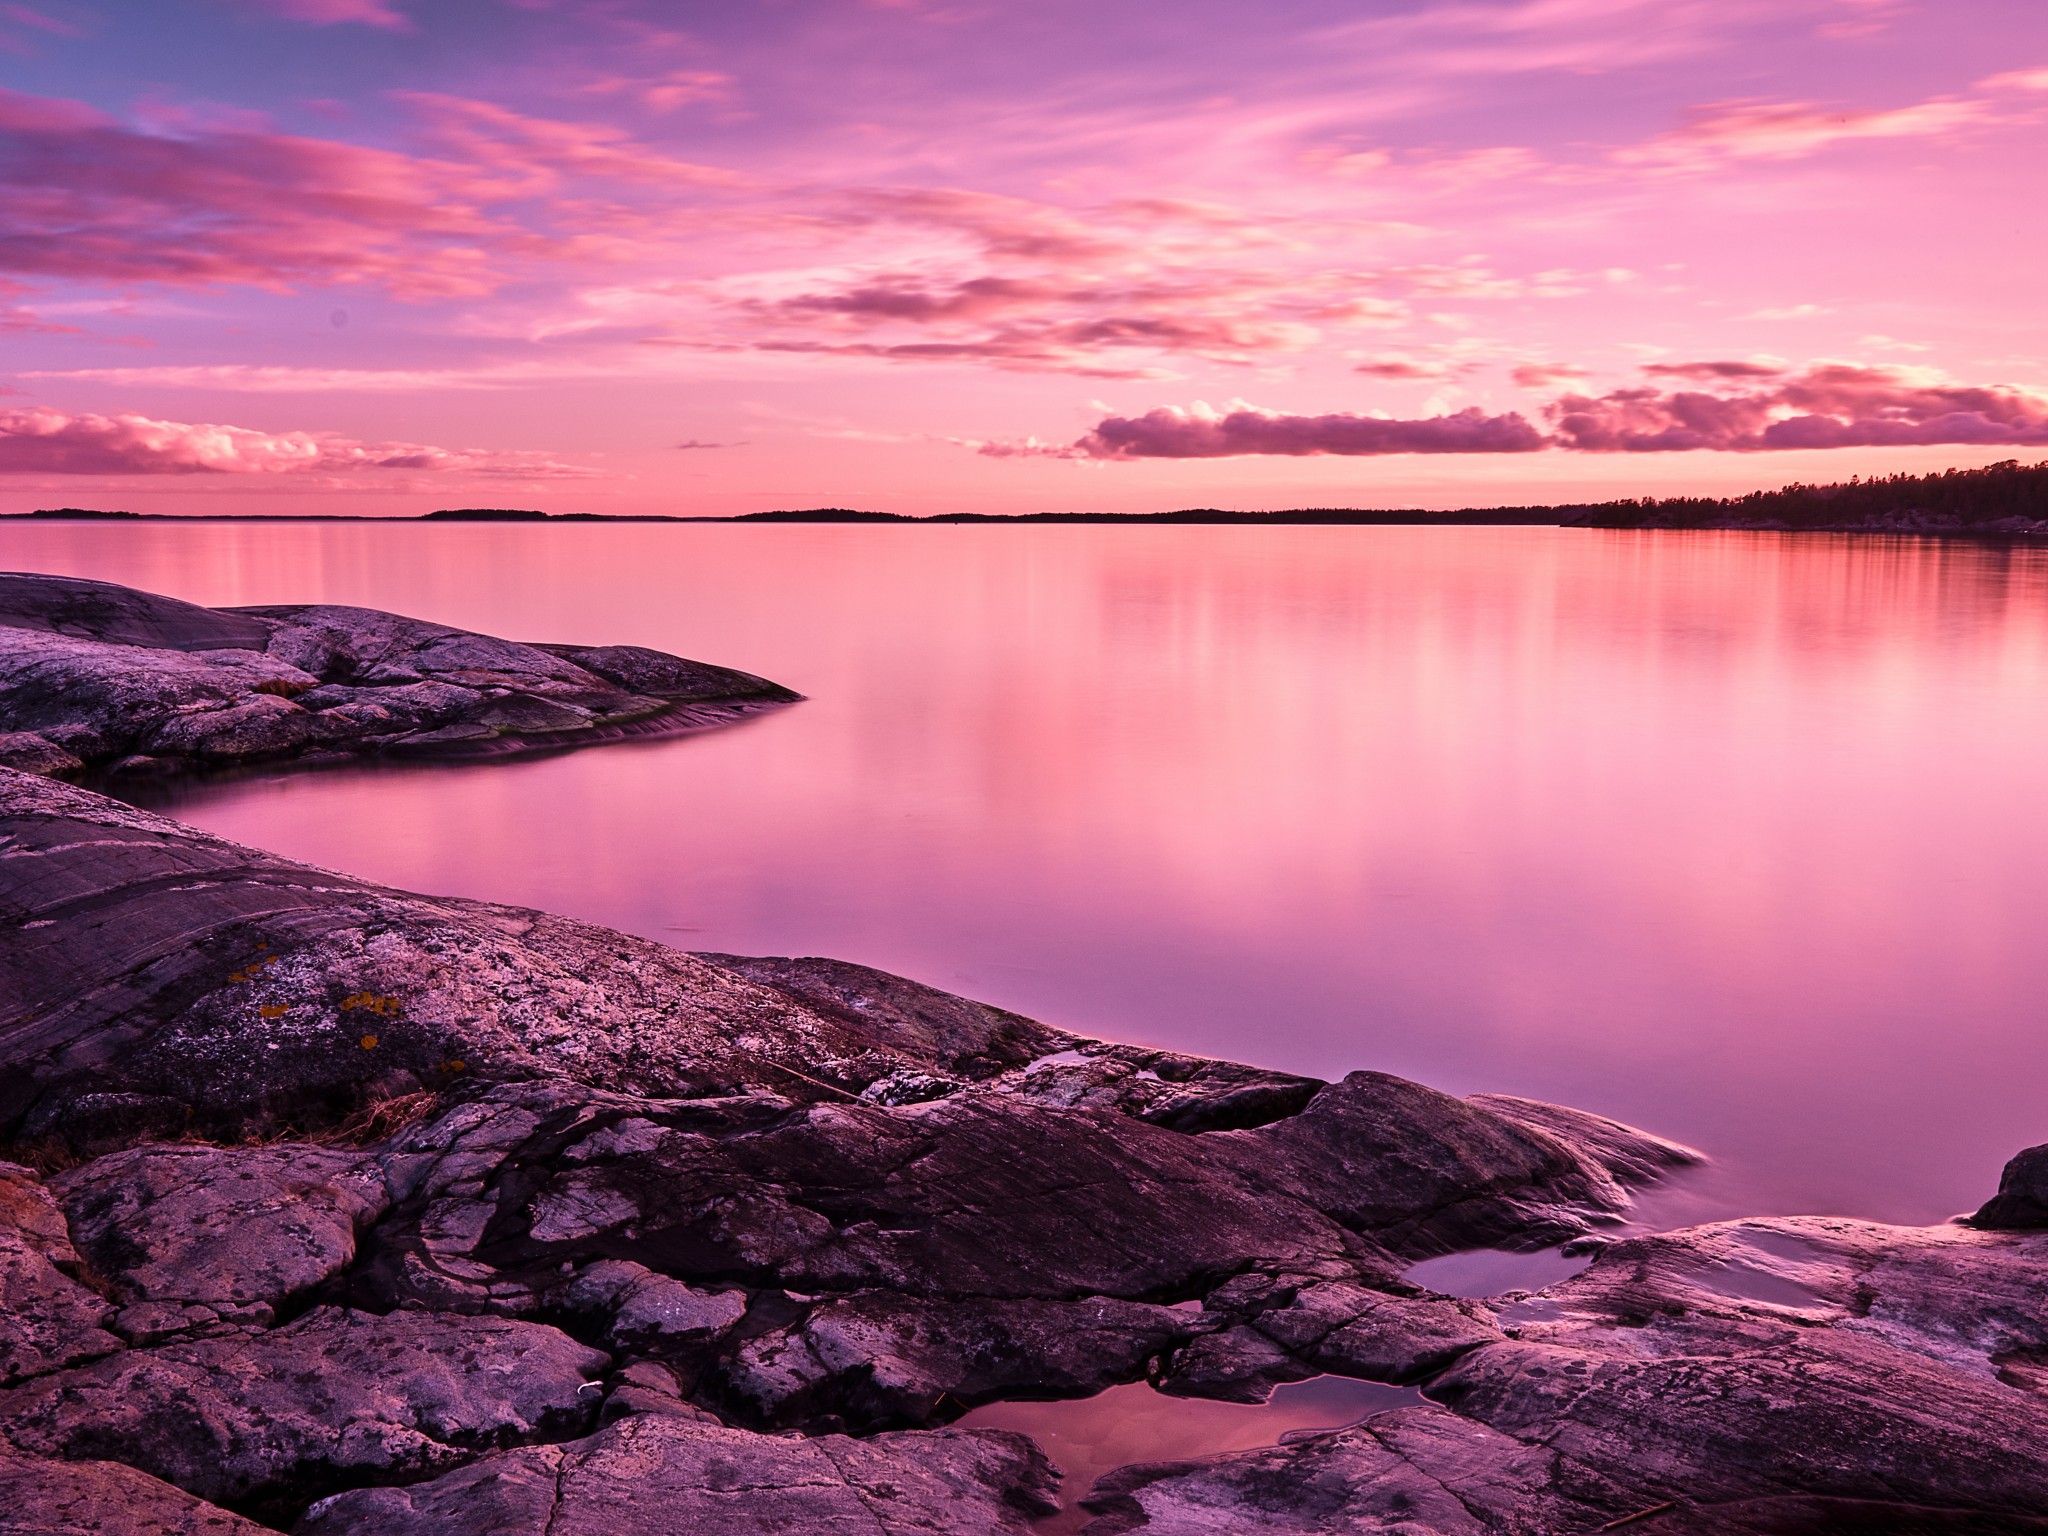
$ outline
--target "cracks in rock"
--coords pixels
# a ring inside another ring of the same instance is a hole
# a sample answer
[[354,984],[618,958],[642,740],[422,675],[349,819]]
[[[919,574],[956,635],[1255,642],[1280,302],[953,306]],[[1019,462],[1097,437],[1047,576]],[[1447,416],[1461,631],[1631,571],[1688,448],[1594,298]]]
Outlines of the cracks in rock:
[[1484,1509],[1472,1503],[1453,1486],[1421,1465],[1392,1442],[1376,1425],[1370,1416],[1351,1428],[1362,1431],[1385,1452],[1407,1467],[1415,1474],[1438,1488],[1456,1503],[1477,1524],[1484,1528],[1492,1523]]
[[558,1453],[555,1461],[552,1499],[541,1536],[553,1536],[566,1499],[566,1485],[570,1470],[571,1455],[565,1450]]

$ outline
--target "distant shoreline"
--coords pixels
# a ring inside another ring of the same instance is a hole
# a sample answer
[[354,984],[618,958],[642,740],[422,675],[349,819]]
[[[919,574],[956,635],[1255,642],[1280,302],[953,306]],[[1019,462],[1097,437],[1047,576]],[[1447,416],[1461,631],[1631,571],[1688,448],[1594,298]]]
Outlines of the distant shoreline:
[[0,522],[261,522],[298,523],[341,522],[519,525],[560,524],[776,524],[859,525],[1104,524],[1167,526],[1544,526],[1628,530],[1814,532],[2025,540],[2048,536],[2048,465],[2006,461],[1981,468],[1814,485],[1797,484],[1732,498],[1691,497],[1620,499],[1597,503],[1458,509],[1436,512],[1420,509],[1297,508],[1262,511],[1192,508],[1150,513],[1073,512],[901,514],[832,507],[717,515],[557,513],[520,508],[454,508],[387,518],[362,514],[202,514],[194,516],[56,507],[0,516]]
[[1225,513],[1099,513],[871,515],[856,517],[776,512],[720,516],[553,514],[532,518],[445,518],[431,513],[388,516],[361,514],[212,514],[0,513],[0,525],[46,526],[275,524],[288,525],[352,524],[402,526],[505,527],[623,525],[734,525],[859,526],[1102,525],[1192,527],[1549,527],[1598,531],[1829,534],[2028,542],[2048,539],[2048,517],[1975,526],[1945,521],[1870,520],[1859,522],[1797,524],[1774,520],[1666,521],[1587,515],[1515,516],[1465,512],[1442,513],[1280,511]]
[[883,526],[887,528],[999,524],[1115,524],[1177,528],[1585,528],[1599,532],[1827,532],[1907,539],[1973,539],[1982,543],[2048,541],[2048,518],[2030,518],[2021,526],[1971,526],[1949,522],[1738,522],[1668,522],[1609,520],[1584,516],[1528,518],[1445,512],[1229,512],[1207,516],[1177,512],[946,512],[923,517],[888,514],[843,518],[787,512],[738,512],[732,516],[678,516],[557,511],[542,518],[437,518],[430,511],[383,518],[360,512],[135,512],[54,516],[40,512],[0,512],[0,527],[9,524],[212,524],[219,522],[365,522],[395,526],[543,526],[609,524],[789,524],[796,526]]
[[498,515],[430,513],[387,516],[356,513],[316,514],[179,514],[111,512],[64,509],[0,514],[0,523],[355,523],[520,526],[571,524],[782,524],[892,526],[1058,523],[1177,525],[1396,526],[1561,526],[1566,520],[1555,508],[1531,512],[1452,511],[1443,513],[1346,509],[1296,509],[1267,512],[1198,509],[1157,513],[1114,513],[1098,512],[1006,514],[950,513],[919,516],[885,513],[849,513],[833,509],[778,511],[724,515],[551,513]]

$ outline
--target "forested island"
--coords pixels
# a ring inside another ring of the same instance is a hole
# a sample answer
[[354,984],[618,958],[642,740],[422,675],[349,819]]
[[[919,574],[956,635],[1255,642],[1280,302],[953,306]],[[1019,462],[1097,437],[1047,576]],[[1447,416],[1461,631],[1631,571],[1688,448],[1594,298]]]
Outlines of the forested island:
[[1928,475],[1896,475],[1821,485],[1796,484],[1733,498],[1647,498],[1573,510],[1559,521],[1569,526],[1660,529],[1754,529],[1800,531],[1970,534],[1987,536],[2048,534],[2048,463],[2027,465],[2010,460],[1977,469],[1955,469]]

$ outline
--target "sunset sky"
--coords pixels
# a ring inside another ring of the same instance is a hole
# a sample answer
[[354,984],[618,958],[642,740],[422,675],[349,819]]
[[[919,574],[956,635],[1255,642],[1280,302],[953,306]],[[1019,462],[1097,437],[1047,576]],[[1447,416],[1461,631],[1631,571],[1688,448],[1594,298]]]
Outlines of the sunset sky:
[[841,504],[901,511],[1474,504],[1708,490],[2047,455],[2048,8],[2033,0],[1047,0],[0,0],[0,511],[71,504],[155,511],[406,513],[462,504],[681,514]]

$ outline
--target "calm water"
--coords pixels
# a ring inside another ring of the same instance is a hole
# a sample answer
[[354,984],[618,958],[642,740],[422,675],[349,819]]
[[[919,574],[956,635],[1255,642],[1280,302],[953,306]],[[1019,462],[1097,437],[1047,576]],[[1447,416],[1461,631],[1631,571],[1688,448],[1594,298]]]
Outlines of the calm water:
[[769,674],[811,701],[725,733],[510,764],[273,775],[180,795],[172,813],[253,844],[400,885],[554,908],[691,948],[849,956],[1083,1030],[1327,1074],[1370,1064],[1457,1091],[1498,1089],[1589,1106],[1697,1144],[1718,1160],[1687,1213],[1829,1211],[1928,1221],[1978,1203],[2012,1150],[2048,1138],[2048,794],[2048,552],[1903,540],[1465,529],[210,526],[7,528],[0,566],[102,576],[210,603],[322,600],[370,604],[526,639],[644,643]]

